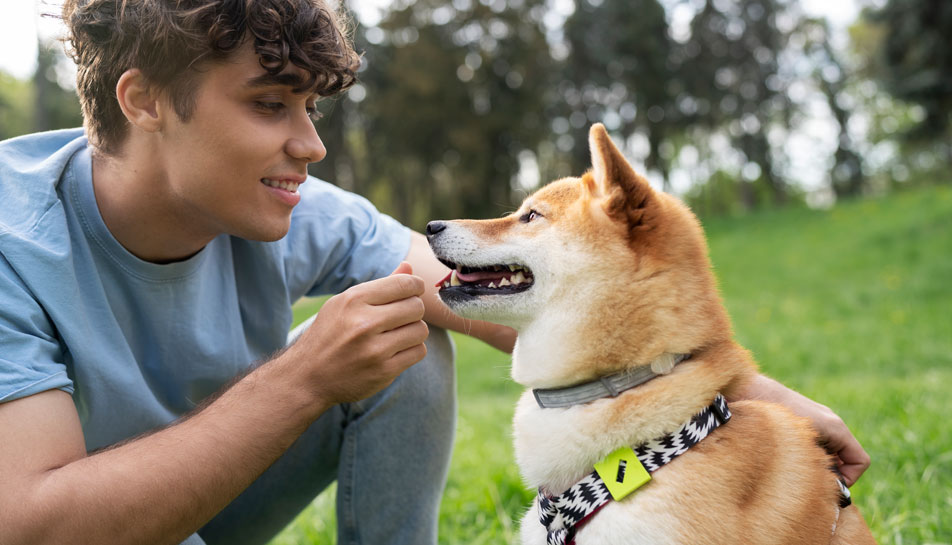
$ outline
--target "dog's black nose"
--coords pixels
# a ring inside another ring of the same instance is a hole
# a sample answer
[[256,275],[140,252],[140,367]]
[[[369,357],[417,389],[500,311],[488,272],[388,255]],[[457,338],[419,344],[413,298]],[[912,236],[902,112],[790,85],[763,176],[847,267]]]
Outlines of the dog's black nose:
[[446,229],[447,225],[445,221],[432,221],[427,224],[425,234],[430,237],[439,233]]

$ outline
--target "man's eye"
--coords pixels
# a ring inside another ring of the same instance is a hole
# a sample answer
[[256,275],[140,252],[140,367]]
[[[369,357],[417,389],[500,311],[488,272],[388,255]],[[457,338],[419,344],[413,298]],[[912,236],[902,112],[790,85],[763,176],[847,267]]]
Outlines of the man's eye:
[[269,112],[277,112],[284,108],[284,104],[280,102],[270,101],[255,101],[255,106],[260,109]]
[[530,211],[520,217],[519,221],[524,223],[528,223],[542,216],[534,210],[530,210]]

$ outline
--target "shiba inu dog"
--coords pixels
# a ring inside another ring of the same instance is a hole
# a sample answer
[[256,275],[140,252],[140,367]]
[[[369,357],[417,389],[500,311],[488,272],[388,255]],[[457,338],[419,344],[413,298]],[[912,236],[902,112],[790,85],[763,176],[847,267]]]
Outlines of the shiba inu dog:
[[858,509],[848,504],[848,491],[842,486],[808,422],[777,405],[753,401],[727,402],[757,371],[749,353],[733,341],[729,320],[716,289],[703,232],[695,216],[675,198],[655,190],[631,168],[601,125],[595,125],[588,136],[594,168],[580,178],[565,178],[549,184],[526,199],[517,212],[497,220],[432,222],[426,230],[435,255],[453,270],[441,284],[440,297],[455,313],[508,325],[518,330],[511,376],[527,388],[516,409],[514,428],[516,458],[525,481],[540,492],[521,524],[521,540],[525,545],[702,544],[848,544],[875,543]]

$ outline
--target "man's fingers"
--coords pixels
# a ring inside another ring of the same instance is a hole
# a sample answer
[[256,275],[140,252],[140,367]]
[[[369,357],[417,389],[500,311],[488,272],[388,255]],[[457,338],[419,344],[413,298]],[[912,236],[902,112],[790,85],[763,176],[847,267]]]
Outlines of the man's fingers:
[[852,486],[860,477],[870,465],[871,460],[869,456],[859,443],[855,441],[847,444],[843,449],[836,453],[841,462],[839,469],[848,486]]
[[419,362],[426,356],[427,349],[425,344],[418,344],[397,353],[391,359],[391,363],[398,369],[402,371]]
[[380,305],[372,307],[379,317],[379,328],[378,332],[384,332],[396,329],[409,324],[422,320],[425,312],[425,307],[422,300],[418,297],[410,297],[384,305]]
[[403,273],[396,273],[390,276],[367,282],[358,286],[365,299],[366,303],[372,305],[382,305],[410,297],[423,295],[425,288],[423,278]]
[[386,332],[380,335],[380,341],[387,351],[386,357],[389,358],[394,355],[418,345],[422,345],[428,336],[428,328],[425,322],[417,321],[399,327]]
[[391,273],[391,275],[402,274],[408,274],[413,275],[412,266],[408,262],[404,261]]

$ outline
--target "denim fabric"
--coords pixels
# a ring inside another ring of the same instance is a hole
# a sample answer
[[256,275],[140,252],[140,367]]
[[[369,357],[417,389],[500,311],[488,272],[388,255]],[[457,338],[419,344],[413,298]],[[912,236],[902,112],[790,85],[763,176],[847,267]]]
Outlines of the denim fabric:
[[264,544],[278,533],[328,485],[337,479],[338,545],[435,545],[440,500],[447,476],[456,420],[454,345],[445,330],[430,328],[427,356],[402,374],[385,390],[363,401],[335,407],[319,418],[283,456],[241,495],[199,532],[202,540],[186,541],[186,545],[241,545]]

